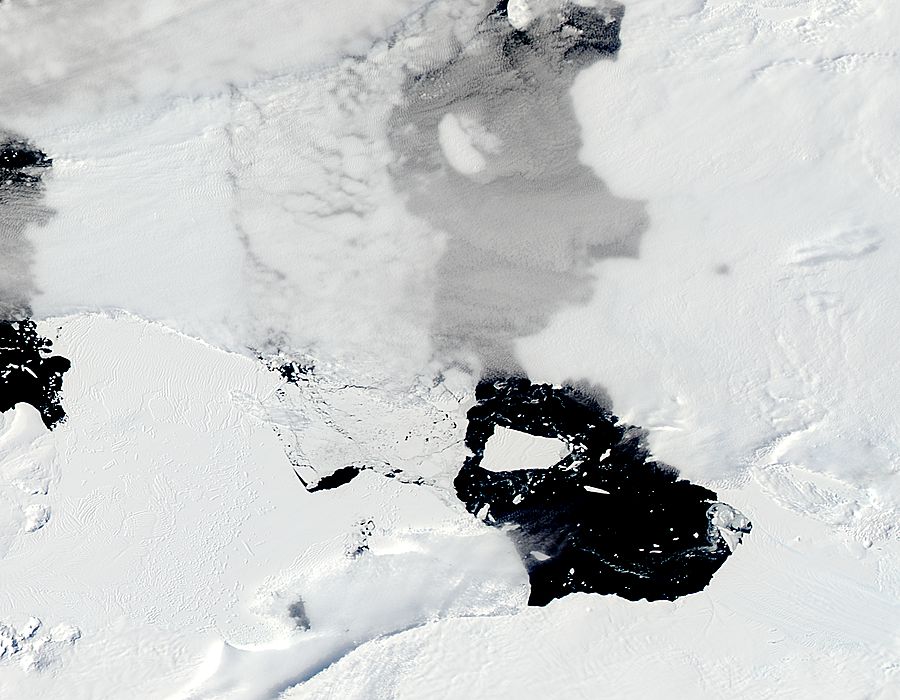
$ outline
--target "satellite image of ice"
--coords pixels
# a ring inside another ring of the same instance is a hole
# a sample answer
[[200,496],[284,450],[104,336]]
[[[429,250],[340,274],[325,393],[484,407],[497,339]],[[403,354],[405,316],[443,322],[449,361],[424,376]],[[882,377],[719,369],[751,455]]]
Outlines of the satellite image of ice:
[[0,0],[0,700],[315,700],[900,699],[900,3],[882,0]]

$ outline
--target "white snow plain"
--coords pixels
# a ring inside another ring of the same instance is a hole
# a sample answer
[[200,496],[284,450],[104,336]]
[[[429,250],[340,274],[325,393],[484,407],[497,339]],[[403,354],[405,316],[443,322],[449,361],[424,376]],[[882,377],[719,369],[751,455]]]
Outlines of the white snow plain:
[[[53,515],[40,531],[18,535],[0,560],[0,621],[33,615],[75,625],[82,635],[70,649],[35,664],[0,664],[0,696],[71,698],[124,697],[267,697],[310,676],[365,641],[446,616],[511,614],[527,602],[527,577],[511,541],[499,531],[482,526],[448,493],[366,472],[340,491],[310,494],[300,485],[270,424],[247,409],[249,396],[264,401],[281,388],[281,378],[250,358],[228,353],[136,317],[83,315],[42,324],[41,331],[53,337],[56,351],[74,359],[66,380],[68,421],[50,434],[30,407],[19,405],[3,438],[31,447],[26,459],[50,484],[42,499]],[[25,427],[37,425],[47,434],[28,443]],[[298,603],[303,611],[302,620],[290,612]]]
[[[548,330],[519,342],[518,357],[535,381],[589,380],[606,388],[623,420],[649,429],[652,452],[748,515],[755,528],[703,592],[669,604],[576,594],[539,609],[525,608],[527,577],[509,540],[471,518],[446,488],[465,456],[461,441],[473,378],[451,373],[436,382],[428,336],[431,282],[443,242],[406,213],[389,180],[383,129],[403,61],[426,60],[421,38],[370,46],[418,3],[216,3],[45,3],[10,0],[0,5],[2,125],[23,132],[55,159],[46,199],[57,215],[32,233],[43,331],[74,364],[63,385],[68,421],[50,434],[28,405],[2,415],[0,438],[0,698],[263,697],[337,698],[723,697],[896,698],[900,682],[900,608],[898,350],[900,187],[899,6],[874,0],[628,1],[619,58],[584,70],[572,93],[583,128],[583,158],[618,195],[647,201],[650,225],[638,258],[602,260],[592,301],[559,313]],[[285,384],[246,353],[274,330],[315,359],[320,374],[305,392]],[[284,445],[303,469],[325,472],[359,461],[423,476],[424,486],[365,472],[340,490],[308,494],[298,482]],[[461,35],[482,3],[433,3],[428,28]],[[362,65],[334,58],[348,50],[370,56]]]

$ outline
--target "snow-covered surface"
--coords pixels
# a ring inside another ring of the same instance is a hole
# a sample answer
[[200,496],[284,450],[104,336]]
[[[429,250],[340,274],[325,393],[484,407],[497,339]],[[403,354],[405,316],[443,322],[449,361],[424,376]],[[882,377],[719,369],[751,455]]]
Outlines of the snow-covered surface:
[[[302,489],[270,425],[246,410],[247,396],[264,399],[280,387],[280,378],[249,358],[225,352],[134,317],[77,316],[41,328],[53,332],[55,350],[74,360],[66,379],[67,423],[43,437],[46,455],[38,454],[29,430],[47,432],[30,407],[19,407],[5,435],[30,449],[48,479],[53,450],[65,456],[65,468],[55,471],[45,501],[54,515],[39,532],[17,537],[0,561],[0,622],[33,616],[75,624],[81,635],[73,651],[59,657],[46,673],[23,673],[21,667],[0,663],[0,695],[52,697],[161,697],[191,687],[199,697],[263,697],[268,690],[297,683],[367,640],[446,616],[512,613],[526,604],[528,579],[511,542],[501,532],[480,526],[456,501],[435,490],[407,484],[367,472],[340,491],[311,494]],[[301,601],[311,630],[300,629],[287,610]]]
[[41,418],[39,411],[30,405],[20,403],[12,410],[0,414],[0,556],[4,556],[19,538],[35,532],[45,525],[51,513],[47,500],[48,491],[53,480],[58,477],[58,464],[55,446]]
[[105,0],[77,0],[63,3],[38,0],[7,0],[0,9],[0,31],[7,40],[0,45],[0,91],[4,96],[4,128],[19,128],[39,122],[50,127],[77,124],[80,119],[127,106],[131,115],[162,104],[178,96],[214,93],[268,74],[317,68],[348,52],[363,52],[420,3],[415,0],[348,0],[339,4],[323,0],[266,0],[249,9],[243,0],[156,0],[152,2]]
[[[122,307],[136,314],[79,315],[45,321],[41,330],[73,364],[64,381],[67,422],[50,434],[26,404],[0,416],[0,656],[0,697],[264,697],[296,683],[288,698],[721,697],[895,698],[900,681],[900,479],[898,267],[900,263],[900,84],[896,46],[900,5],[872,0],[671,0],[628,0],[619,57],[584,70],[571,93],[584,131],[582,157],[619,196],[645,200],[650,219],[637,257],[600,260],[592,299],[557,313],[548,329],[518,342],[518,358],[535,381],[586,380],[605,387],[620,418],[648,429],[652,452],[751,517],[755,528],[705,591],[670,604],[576,595],[537,609],[524,608],[527,579],[509,540],[471,519],[447,488],[464,455],[461,430],[473,383],[466,373],[438,375],[429,340],[434,276],[444,239],[407,212],[388,175],[385,124],[400,82],[398,65],[439,59],[442,48],[413,36],[371,48],[416,2],[244,2],[61,3],[8,0],[0,5],[2,126],[22,131],[55,158],[45,197],[55,216],[32,232],[40,317]],[[307,349],[321,370],[308,390],[287,386],[246,352],[271,340],[275,330],[289,347]],[[341,489],[309,494],[300,485],[283,447],[302,467],[325,472],[359,461],[423,476],[424,486],[365,472]],[[500,146],[470,118],[456,114],[442,144],[452,165],[478,173],[478,154]],[[437,3],[427,28],[462,39],[483,3]],[[510,3],[513,21],[527,23],[532,3]],[[301,600],[310,629],[289,612]],[[370,56],[364,63],[336,60],[347,52]]]
[[895,272],[900,262],[900,181],[896,172],[900,95],[895,37],[900,8],[871,0],[745,3],[685,1],[664,3],[629,1],[618,61],[597,64],[582,73],[573,93],[577,110],[586,124],[583,156],[619,195],[647,200],[650,224],[637,259],[607,259],[597,264],[597,292],[587,305],[562,312],[545,332],[519,343],[526,368],[544,380],[561,381],[571,376],[589,376],[607,389],[621,418],[649,429],[654,454],[683,468],[685,477],[708,480],[744,479],[749,471],[807,470],[859,485],[859,509],[900,504],[900,428],[895,409],[900,390],[900,346],[895,342],[900,294]]
[[522,469],[546,469],[560,462],[571,451],[564,441],[556,438],[537,436],[501,426],[496,426],[493,433],[486,443],[482,460],[479,466],[490,471],[500,472]]
[[72,624],[60,623],[49,630],[43,629],[43,623],[38,618],[30,617],[22,626],[18,627],[13,625],[0,623],[0,661],[15,662],[24,672],[42,671],[58,660],[61,652],[75,643],[80,637],[80,630]]

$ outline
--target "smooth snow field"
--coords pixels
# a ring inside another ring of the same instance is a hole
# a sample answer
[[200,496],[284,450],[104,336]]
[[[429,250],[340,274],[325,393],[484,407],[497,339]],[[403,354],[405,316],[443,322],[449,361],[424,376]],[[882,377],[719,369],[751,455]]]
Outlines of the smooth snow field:
[[890,700],[900,697],[900,55],[900,5],[882,0],[346,0],[0,1],[0,699],[316,700],[738,698]]

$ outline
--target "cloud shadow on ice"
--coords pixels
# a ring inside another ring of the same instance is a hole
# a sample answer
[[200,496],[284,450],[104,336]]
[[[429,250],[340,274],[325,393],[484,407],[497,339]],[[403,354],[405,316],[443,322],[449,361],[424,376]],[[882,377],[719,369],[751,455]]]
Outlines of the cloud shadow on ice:
[[446,235],[446,248],[439,265],[433,331],[436,344],[442,350],[467,361],[475,360],[486,374],[519,371],[513,352],[514,340],[540,331],[563,306],[587,302],[593,292],[592,263],[606,256],[635,256],[647,221],[643,203],[614,196],[593,171],[579,160],[580,130],[569,92],[578,71],[596,60],[616,57],[623,7],[586,8],[568,2],[555,4],[525,23],[502,2],[484,16],[473,37],[443,63],[407,76],[402,100],[392,116],[389,138],[396,160],[391,170],[410,211]]
[[42,178],[43,172],[52,165],[52,160],[22,139],[0,132],[0,320],[18,319],[30,316],[30,299],[36,291],[32,275],[33,246],[26,234],[29,228],[46,223],[53,212],[43,204],[44,196]]
[[[391,172],[411,212],[445,235],[445,249],[439,264],[432,334],[438,350],[481,374],[474,407],[469,411],[466,444],[472,454],[454,480],[455,491],[470,512],[509,532],[529,572],[533,606],[577,591],[615,594],[630,599],[672,599],[704,589],[750,525],[745,517],[717,500],[714,492],[679,479],[675,470],[650,460],[638,429],[619,425],[609,409],[609,398],[597,387],[559,388],[529,382],[514,355],[515,340],[541,331],[563,307],[588,301],[594,289],[593,264],[603,257],[636,256],[648,220],[643,202],[616,197],[579,157],[582,141],[569,90],[580,70],[596,61],[615,59],[624,7],[601,0],[593,8],[567,1],[534,0],[488,7],[474,34],[446,59],[407,76],[402,100],[393,113],[388,139],[396,159]],[[485,447],[497,425],[541,438],[560,438],[569,448],[568,456],[549,468],[486,469],[482,465]]]

